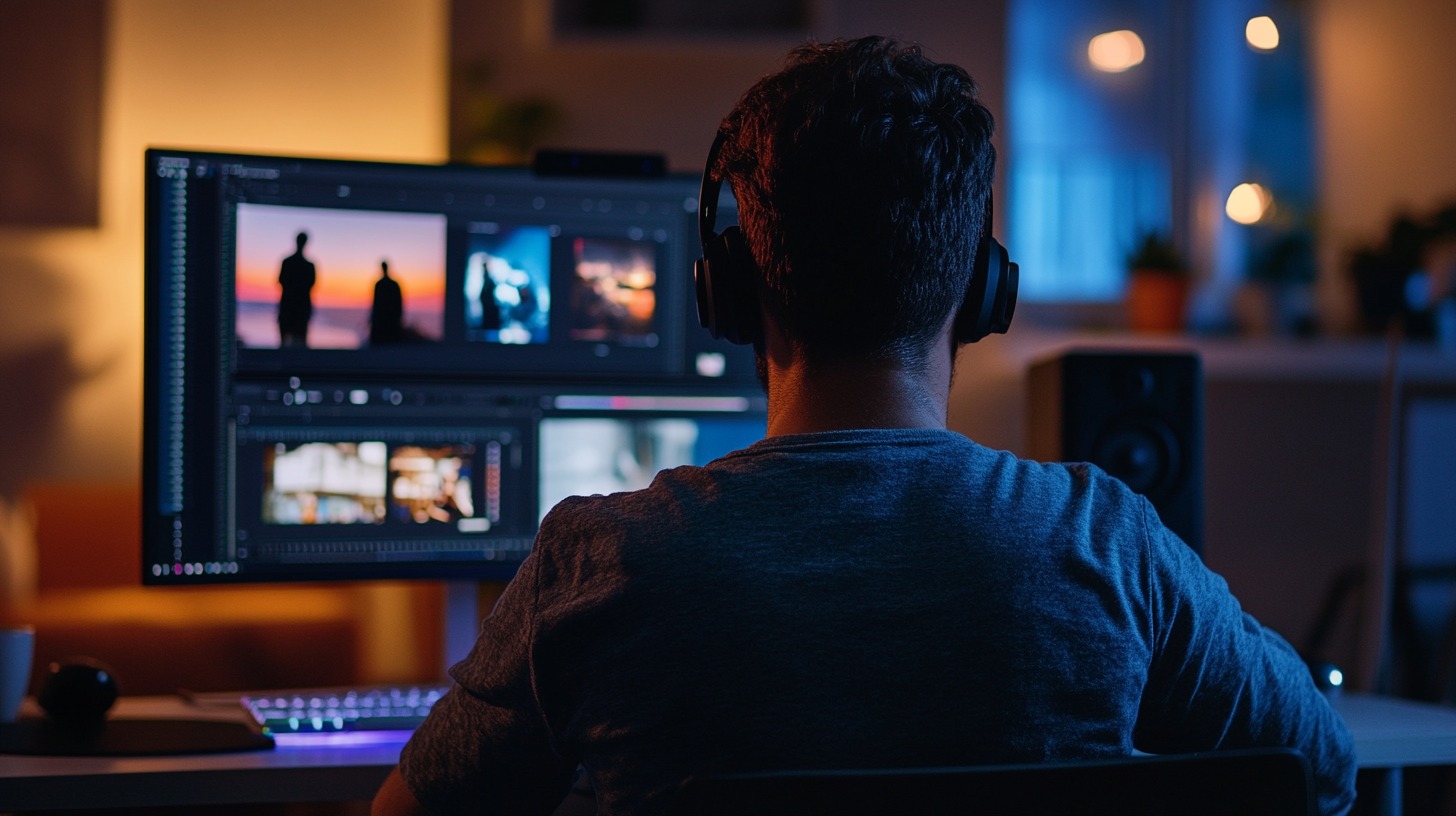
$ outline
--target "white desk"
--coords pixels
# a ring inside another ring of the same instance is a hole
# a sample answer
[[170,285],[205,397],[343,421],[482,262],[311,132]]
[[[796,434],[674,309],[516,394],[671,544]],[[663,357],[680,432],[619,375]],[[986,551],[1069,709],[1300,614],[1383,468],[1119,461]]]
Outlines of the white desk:
[[[363,800],[370,799],[396,761],[404,739],[367,745],[283,747],[268,751],[198,756],[120,758],[84,758],[0,756],[0,811],[72,808]],[[1399,770],[1406,767],[1456,764],[1456,709],[1365,695],[1343,695],[1334,704],[1353,732],[1360,769],[1384,776],[1378,796],[1390,811],[1399,809]],[[175,698],[122,698],[114,717],[239,717],[240,710],[190,707]]]
[[1347,695],[1335,698],[1335,708],[1345,720],[1354,738],[1358,765],[1361,771],[1358,790],[1364,812],[1391,815],[1402,813],[1402,768],[1456,764],[1456,709],[1428,704],[1366,695]]
[[1396,769],[1407,767],[1442,765],[1456,765],[1456,708],[1366,695],[1345,695],[1334,699],[1334,706],[1345,720],[1354,737],[1358,764],[1361,769]]

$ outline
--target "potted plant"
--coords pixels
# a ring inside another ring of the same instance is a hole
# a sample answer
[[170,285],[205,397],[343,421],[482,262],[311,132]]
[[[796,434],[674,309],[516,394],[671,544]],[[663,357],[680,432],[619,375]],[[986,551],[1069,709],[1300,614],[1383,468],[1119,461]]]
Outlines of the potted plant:
[[1133,254],[1128,258],[1129,274],[1127,293],[1127,313],[1129,328],[1136,332],[1163,333],[1178,332],[1184,328],[1190,281],[1188,267],[1176,246],[1159,232],[1149,232],[1144,234]]
[[494,65],[487,60],[473,60],[456,66],[452,105],[451,140],[451,160],[493,165],[529,165],[533,153],[549,135],[557,130],[563,119],[563,112],[556,102],[544,96],[506,97],[495,88],[496,73]]
[[1400,324],[1407,336],[1432,340],[1441,336],[1443,324],[1456,306],[1456,279],[1452,279],[1452,254],[1456,252],[1456,203],[1450,203],[1426,216],[1400,215],[1393,220],[1382,243],[1359,248],[1350,257],[1348,270],[1353,280],[1357,301],[1365,328],[1372,333],[1385,332],[1393,324]]

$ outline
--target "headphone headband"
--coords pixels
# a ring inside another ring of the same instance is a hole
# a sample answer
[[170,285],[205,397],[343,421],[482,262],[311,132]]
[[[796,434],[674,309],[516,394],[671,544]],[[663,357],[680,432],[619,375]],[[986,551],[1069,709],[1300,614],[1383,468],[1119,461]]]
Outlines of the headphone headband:
[[718,131],[710,148],[700,186],[700,192],[698,200],[698,227],[700,243],[706,245],[716,236],[715,225],[717,206],[721,191],[722,179],[714,176],[713,169],[726,139],[726,135],[722,130]]

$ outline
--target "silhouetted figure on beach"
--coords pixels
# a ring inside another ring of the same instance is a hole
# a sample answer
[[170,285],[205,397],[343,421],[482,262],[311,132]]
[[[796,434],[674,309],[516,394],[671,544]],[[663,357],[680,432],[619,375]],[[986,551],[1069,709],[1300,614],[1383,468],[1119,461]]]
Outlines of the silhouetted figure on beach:
[[280,347],[307,346],[307,332],[312,313],[311,291],[316,281],[315,265],[304,256],[304,248],[308,240],[307,232],[299,232],[296,237],[296,252],[283,260],[279,276],[281,291],[278,313],[278,321],[280,333]]
[[403,305],[401,288],[397,282],[389,276],[388,262],[380,261],[381,277],[375,283],[373,293],[373,302],[370,319],[370,345],[397,343],[403,339]]

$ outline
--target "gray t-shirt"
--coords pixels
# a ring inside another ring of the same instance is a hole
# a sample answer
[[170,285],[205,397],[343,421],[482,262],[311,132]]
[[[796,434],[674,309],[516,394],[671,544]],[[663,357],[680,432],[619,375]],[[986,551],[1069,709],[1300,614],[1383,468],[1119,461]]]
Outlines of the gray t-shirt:
[[880,430],[773,437],[702,467],[673,468],[640,492],[564,500],[544,519],[534,551],[488,618],[472,654],[452,670],[456,683],[402,753],[401,772],[419,800],[440,812],[548,812],[564,797],[578,763],[589,771],[602,813],[661,813],[677,786],[693,773],[733,770],[939,766],[1283,745],[1302,750],[1314,767],[1322,812],[1342,813],[1353,803],[1355,767],[1351,738],[1288,643],[1243,613],[1224,582],[1159,521],[1148,502],[1093,466],[1041,464],[992,451],[950,431]]

